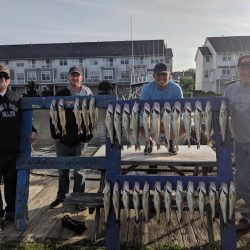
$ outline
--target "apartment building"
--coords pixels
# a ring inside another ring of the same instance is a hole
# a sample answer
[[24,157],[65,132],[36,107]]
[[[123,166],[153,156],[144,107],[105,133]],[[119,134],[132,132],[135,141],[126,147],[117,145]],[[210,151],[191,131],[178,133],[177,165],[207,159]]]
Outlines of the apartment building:
[[66,43],[40,44],[0,45],[0,63],[8,66],[11,70],[11,88],[13,88],[19,93],[25,93],[25,87],[29,82],[34,81],[38,86],[38,92],[39,94],[48,87],[52,88],[54,92],[61,88],[67,86],[67,76],[69,68],[74,65],[80,67],[84,73],[85,82],[97,95],[99,82],[104,80],[108,81],[120,91],[125,90],[125,94],[131,83],[142,82],[152,80],[152,74],[154,66],[157,62],[166,62],[172,72],[172,66],[173,54],[171,48],[167,48],[164,40],[139,40],[137,41],[118,41],[96,42]]
[[250,36],[231,36],[227,37],[221,36],[223,37],[208,37],[205,41],[204,46],[198,48],[195,58],[196,64],[196,73],[195,90],[202,90],[206,92],[211,91],[216,93],[223,94],[228,84],[237,80],[238,79],[237,72],[237,62],[240,55],[250,54]]

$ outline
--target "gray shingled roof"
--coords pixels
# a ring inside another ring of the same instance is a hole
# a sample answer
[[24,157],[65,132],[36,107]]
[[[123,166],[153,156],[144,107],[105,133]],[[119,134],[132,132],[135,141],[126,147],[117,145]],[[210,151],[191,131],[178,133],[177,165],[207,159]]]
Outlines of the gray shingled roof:
[[250,36],[231,36],[227,37],[209,37],[207,38],[217,53],[218,52],[238,52],[244,54],[245,52],[250,51]]
[[207,56],[211,56],[212,55],[211,52],[208,47],[199,47],[200,52],[201,50],[202,55]]
[[[62,43],[40,44],[7,45],[0,45],[0,60],[21,59],[35,59],[66,58],[82,58],[99,57],[128,56],[132,54],[132,41],[111,41],[107,42],[92,42],[70,43]],[[140,41],[133,41],[134,53],[135,56],[153,55],[161,55],[164,53],[168,57],[172,57],[172,49],[168,49],[165,47],[164,40],[142,40]]]

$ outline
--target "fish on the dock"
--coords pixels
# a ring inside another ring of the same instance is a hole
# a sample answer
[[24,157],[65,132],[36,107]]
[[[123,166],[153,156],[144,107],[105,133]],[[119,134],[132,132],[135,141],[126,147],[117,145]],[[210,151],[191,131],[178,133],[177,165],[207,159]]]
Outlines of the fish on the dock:
[[51,121],[55,129],[55,133],[58,134],[60,133],[60,131],[58,127],[58,115],[56,105],[56,99],[53,99],[50,106],[50,113]]
[[139,142],[139,103],[137,102],[135,102],[132,109],[131,122],[131,127],[133,132],[133,136],[135,141],[135,151],[140,150],[141,150],[141,148]]
[[108,221],[109,211],[110,213],[111,199],[111,190],[110,183],[108,182],[106,182],[105,185],[103,192],[104,196],[103,195],[104,211],[104,221],[106,225]]
[[158,225],[160,222],[160,212],[161,196],[161,183],[157,181],[155,184],[154,191],[153,200],[154,206],[156,213],[156,217]]
[[191,103],[189,102],[185,102],[184,107],[183,119],[185,132],[186,132],[186,137],[185,137],[188,143],[188,147],[192,146],[191,145],[190,139],[191,135],[191,125],[192,119],[191,121],[192,117],[191,116],[192,112]]
[[172,186],[171,182],[167,181],[164,188],[164,200],[165,210],[166,220],[167,224],[169,224],[171,220],[171,209],[172,199],[172,195],[173,189],[172,191]]
[[116,104],[115,108],[114,119],[114,126],[116,134],[117,140],[118,138],[118,143],[120,148],[123,149],[122,142],[122,121],[121,106],[120,104]]
[[152,137],[154,140],[157,146],[157,150],[161,149],[160,148],[160,115],[160,104],[158,102],[154,102],[153,107],[151,111],[151,133]]
[[143,111],[142,116],[143,125],[145,136],[146,142],[146,146],[149,146],[150,140],[150,107],[149,103],[145,102],[147,103],[144,103]]
[[148,221],[149,219],[149,202],[150,192],[149,183],[146,181],[143,188],[142,197],[142,206],[145,219],[145,221]]
[[220,128],[222,143],[223,145],[225,142],[225,138],[227,126],[228,116],[228,109],[225,101],[223,100],[222,100],[220,108],[219,119]]
[[112,198],[114,210],[115,212],[116,222],[118,225],[120,218],[120,190],[119,183],[116,181],[115,181],[113,189],[113,193]]
[[224,223],[225,224],[227,224],[227,214],[228,206],[227,208],[228,196],[228,188],[227,184],[223,182],[221,185],[220,190],[219,199],[221,211]]
[[129,220],[130,216],[130,194],[129,185],[128,181],[124,181],[124,183],[122,193],[122,200],[124,208],[126,213],[126,217],[127,221]]
[[172,109],[172,128],[174,136],[174,138],[176,146],[176,149],[178,152],[179,148],[179,142],[180,126],[180,120],[181,106],[180,102],[176,101]]
[[216,202],[217,196],[217,191],[216,186],[214,182],[211,182],[209,188],[209,202],[211,210],[211,215],[213,221],[215,217],[215,215]]
[[171,132],[171,108],[170,103],[166,102],[165,101],[164,106],[161,112],[162,112],[162,122],[164,130],[165,138],[165,142],[168,149],[169,149],[169,143]]
[[139,222],[140,210],[140,186],[139,182],[136,181],[134,185],[133,192],[133,204],[135,211],[135,222],[137,223]]
[[82,134],[83,132],[81,124],[82,126],[82,119],[80,107],[79,100],[79,98],[76,98],[75,101],[74,105],[74,109],[73,110],[76,121],[76,123],[78,130],[78,135]]
[[66,134],[66,118],[64,104],[64,100],[62,99],[60,99],[58,104],[58,108],[60,123],[62,130],[62,136],[65,136]]
[[127,143],[127,148],[131,147],[130,134],[130,108],[128,103],[125,103],[123,108],[122,115],[122,126]]
[[92,130],[95,131],[97,130],[97,126],[98,114],[98,108],[96,106],[96,101],[94,97],[91,97],[89,104],[90,122],[91,121],[92,126]]
[[235,210],[236,196],[236,187],[234,181],[232,181],[230,182],[229,191],[229,219],[231,222],[233,218],[234,208]]
[[176,198],[177,214],[180,222],[181,220],[182,222],[183,208],[183,202],[184,198],[183,191],[183,185],[181,181],[179,180],[178,179],[176,186]]
[[204,213],[205,203],[206,187],[204,182],[200,181],[198,185],[197,191],[198,193],[198,203],[200,215],[201,221],[202,223],[204,220]]
[[115,144],[114,143],[114,109],[112,104],[109,104],[107,109],[106,114],[105,122],[108,133],[109,139],[110,137],[111,145]]
[[209,142],[211,140],[212,128],[212,107],[210,101],[207,101],[206,103],[204,117],[205,115],[205,134],[207,138],[207,142]]
[[201,132],[202,120],[202,106],[200,101],[196,101],[195,105],[194,118],[194,123],[196,135],[197,145],[197,149],[201,148],[200,147]]
[[90,129],[89,127],[90,123],[90,119],[88,106],[88,102],[86,98],[84,100],[83,98],[82,105],[82,115],[83,119],[86,129],[86,135],[90,135]]
[[194,185],[192,181],[189,181],[187,187],[187,200],[189,211],[190,217],[192,221],[194,217],[194,204],[195,196],[194,189]]

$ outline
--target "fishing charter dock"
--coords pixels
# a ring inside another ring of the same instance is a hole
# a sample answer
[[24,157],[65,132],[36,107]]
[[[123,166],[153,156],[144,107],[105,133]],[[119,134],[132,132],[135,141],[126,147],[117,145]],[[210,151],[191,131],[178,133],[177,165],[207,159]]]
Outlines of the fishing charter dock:
[[[54,242],[59,242],[67,244],[73,244],[92,245],[91,241],[93,237],[95,229],[94,225],[95,217],[95,212],[91,214],[87,209],[83,211],[77,210],[70,206],[66,205],[50,210],[48,205],[55,199],[58,182],[58,175],[57,170],[31,170],[30,181],[28,210],[28,227],[26,231],[17,231],[14,224],[10,223],[5,226],[4,231],[0,233],[0,237],[1,241],[29,241],[49,243]],[[209,241],[208,227],[209,229],[209,223],[206,218],[201,224],[199,211],[195,211],[194,216],[194,220],[191,221],[188,211],[184,211],[183,221],[180,223],[177,217],[176,211],[172,210],[172,219],[170,224],[166,226],[166,221],[164,212],[161,213],[160,224],[157,224],[153,210],[150,215],[150,219],[147,223],[142,220],[138,227],[134,222],[135,215],[133,209],[130,210],[131,214],[130,222],[127,224],[125,216],[124,209],[121,209],[121,242],[126,242],[125,245],[130,246],[135,246],[141,243],[147,245],[151,245],[157,247],[161,246],[165,242],[174,243],[187,248],[207,245]],[[148,164],[158,165],[157,171],[164,169],[161,174],[165,174],[166,168],[160,160],[163,156],[166,163],[166,158],[170,167],[170,162],[178,157],[180,161],[183,160],[186,169],[185,174],[190,175],[194,174],[191,164],[197,163],[196,166],[209,165],[208,160],[214,166],[216,162],[215,153],[211,150],[203,146],[198,151],[194,145],[189,150],[186,146],[181,146],[179,156],[170,156],[165,158],[166,150],[163,146],[160,151],[155,150],[153,154],[145,157],[142,151],[134,152],[134,148],[122,151],[122,171],[131,174],[130,170],[141,169],[143,171],[148,171]],[[88,228],[82,235],[77,235],[70,230],[61,226],[61,218],[67,214],[78,220],[84,220]],[[87,172],[86,192],[91,193],[97,193],[99,186],[99,182],[101,175],[99,171]],[[104,213],[102,208],[101,213],[98,231],[97,240],[95,244],[99,246],[104,246],[105,228],[103,223]],[[237,246],[249,249],[250,239],[250,231],[243,234],[237,234]],[[83,156],[100,155],[104,155],[104,147],[88,147]],[[213,223],[213,236],[215,241],[220,241],[220,222],[218,217]],[[143,161],[143,165],[137,166],[133,169],[129,169],[133,165],[137,165]],[[200,154],[200,163],[196,154]],[[212,172],[208,172],[207,175],[212,175]],[[171,169],[167,168],[168,174]],[[2,192],[4,187],[1,187]],[[203,152],[206,151],[207,155]]]

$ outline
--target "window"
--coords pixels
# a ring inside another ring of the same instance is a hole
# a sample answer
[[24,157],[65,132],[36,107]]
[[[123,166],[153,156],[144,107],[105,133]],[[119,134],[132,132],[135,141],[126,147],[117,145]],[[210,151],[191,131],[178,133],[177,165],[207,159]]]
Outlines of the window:
[[60,59],[60,63],[59,61],[60,66],[67,66],[67,59]]
[[230,75],[231,73],[230,69],[222,69],[222,75]]
[[210,61],[210,57],[207,56],[206,58],[206,62],[209,62]]
[[222,60],[225,61],[231,61],[231,55],[223,55],[223,56]]
[[46,67],[52,67],[52,60],[48,59],[46,59]]
[[113,80],[113,70],[104,70],[103,72],[104,80]]
[[27,79],[28,83],[30,81],[37,81],[37,75],[35,71],[28,71],[27,74]]
[[18,67],[24,67],[24,63],[22,62],[17,62],[16,65]]
[[21,82],[24,82],[24,73],[17,73],[17,80]]
[[60,79],[63,81],[67,81],[68,72],[67,74],[67,72],[64,72],[60,73]]
[[129,64],[129,60],[124,58],[125,59],[121,59],[121,64]]
[[98,65],[98,60],[96,59],[90,59],[90,65]]
[[205,70],[205,72],[204,77],[207,78],[208,78],[208,70]]
[[127,71],[122,71],[121,74],[121,79],[124,81],[128,81],[129,79],[129,72]]
[[51,79],[51,72],[49,71],[41,71],[41,81],[50,81]]

